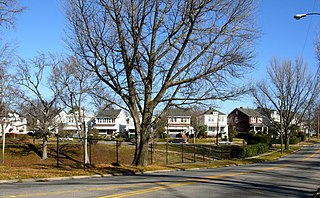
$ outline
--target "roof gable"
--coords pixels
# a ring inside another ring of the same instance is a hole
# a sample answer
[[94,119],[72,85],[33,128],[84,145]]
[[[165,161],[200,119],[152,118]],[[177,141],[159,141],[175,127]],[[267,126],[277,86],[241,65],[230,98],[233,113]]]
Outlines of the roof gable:
[[107,110],[99,111],[96,116],[97,117],[107,117],[114,118],[118,117],[122,110],[120,109],[109,109]]
[[202,115],[209,115],[215,113],[213,112],[218,112],[220,116],[221,115],[226,115],[226,114],[219,111],[213,108],[210,108],[210,109],[202,113]]
[[189,109],[175,108],[173,109],[169,109],[167,113],[168,115],[168,117],[176,116],[180,116],[191,117],[191,113]]
[[254,109],[250,109],[244,108],[240,107],[242,108],[237,108],[233,111],[232,112],[240,111],[241,112],[246,115],[250,117],[266,117],[264,116],[258,111]]

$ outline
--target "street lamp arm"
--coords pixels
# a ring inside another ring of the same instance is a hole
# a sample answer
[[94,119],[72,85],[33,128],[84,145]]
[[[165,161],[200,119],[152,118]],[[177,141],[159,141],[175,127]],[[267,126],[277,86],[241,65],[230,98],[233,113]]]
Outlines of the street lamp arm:
[[302,14],[298,14],[294,15],[294,19],[298,20],[309,15],[320,15],[320,13],[304,13]]

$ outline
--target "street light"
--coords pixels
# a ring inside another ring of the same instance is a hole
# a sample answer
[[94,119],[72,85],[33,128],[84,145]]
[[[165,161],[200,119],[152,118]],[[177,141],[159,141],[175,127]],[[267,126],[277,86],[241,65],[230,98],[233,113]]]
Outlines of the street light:
[[320,15],[320,13],[304,13],[302,14],[298,14],[294,15],[294,19],[298,20],[309,15]]
[[[320,15],[320,13],[305,13],[301,14],[298,14],[294,15],[294,19],[298,20],[309,15]],[[317,140],[319,140],[319,124],[320,126],[319,113],[317,118],[318,120],[317,135]]]

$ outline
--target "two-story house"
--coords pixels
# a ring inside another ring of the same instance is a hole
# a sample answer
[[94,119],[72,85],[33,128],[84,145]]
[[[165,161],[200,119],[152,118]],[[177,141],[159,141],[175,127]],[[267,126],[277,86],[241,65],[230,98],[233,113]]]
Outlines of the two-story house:
[[128,122],[126,113],[124,110],[120,109],[109,109],[107,110],[99,111],[96,116],[95,115],[93,129],[97,129],[99,131],[99,135],[107,137],[113,137],[120,133],[125,133]]
[[228,139],[228,132],[227,115],[215,109],[210,108],[210,109],[201,114],[198,118],[199,124],[204,126],[206,127],[206,131],[208,136],[215,137],[218,135],[219,135],[224,139]]
[[89,122],[93,119],[93,115],[90,114],[83,110],[71,112],[67,113],[67,112],[63,110],[55,117],[54,122],[54,129],[55,133],[58,133],[62,131],[72,133],[69,135],[80,133],[81,129],[81,128],[85,122],[85,125],[89,124]]
[[9,114],[5,117],[2,117],[1,119],[0,132],[0,136],[2,136],[3,130],[7,135],[7,133],[18,134],[26,134],[27,132],[27,119],[19,116],[19,114],[15,113],[7,113]]
[[194,129],[191,125],[191,111],[187,109],[176,108],[172,109],[169,109],[167,112],[167,123],[165,129],[168,134],[168,136],[173,137],[175,137],[180,134],[180,135],[189,134],[189,135],[194,134]]
[[260,131],[266,133],[268,133],[270,122],[267,116],[266,116],[262,114],[258,111],[254,109],[250,109],[241,107],[233,110],[228,116],[228,123],[229,127],[231,127],[235,130],[239,132],[245,132],[254,131],[256,132]]

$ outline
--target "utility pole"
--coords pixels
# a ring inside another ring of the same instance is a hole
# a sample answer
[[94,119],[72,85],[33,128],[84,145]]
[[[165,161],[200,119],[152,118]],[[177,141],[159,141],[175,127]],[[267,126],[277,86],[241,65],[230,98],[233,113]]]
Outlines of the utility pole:
[[217,146],[219,142],[219,112],[217,112],[217,128],[216,141]]
[[319,141],[319,130],[320,120],[319,111],[318,113],[318,124],[317,137],[317,141]]
[[280,96],[280,133],[281,149],[281,156],[283,153],[283,133],[282,129],[283,127],[282,128],[283,122],[282,116],[283,110],[283,104],[282,100],[283,98],[284,97]]

